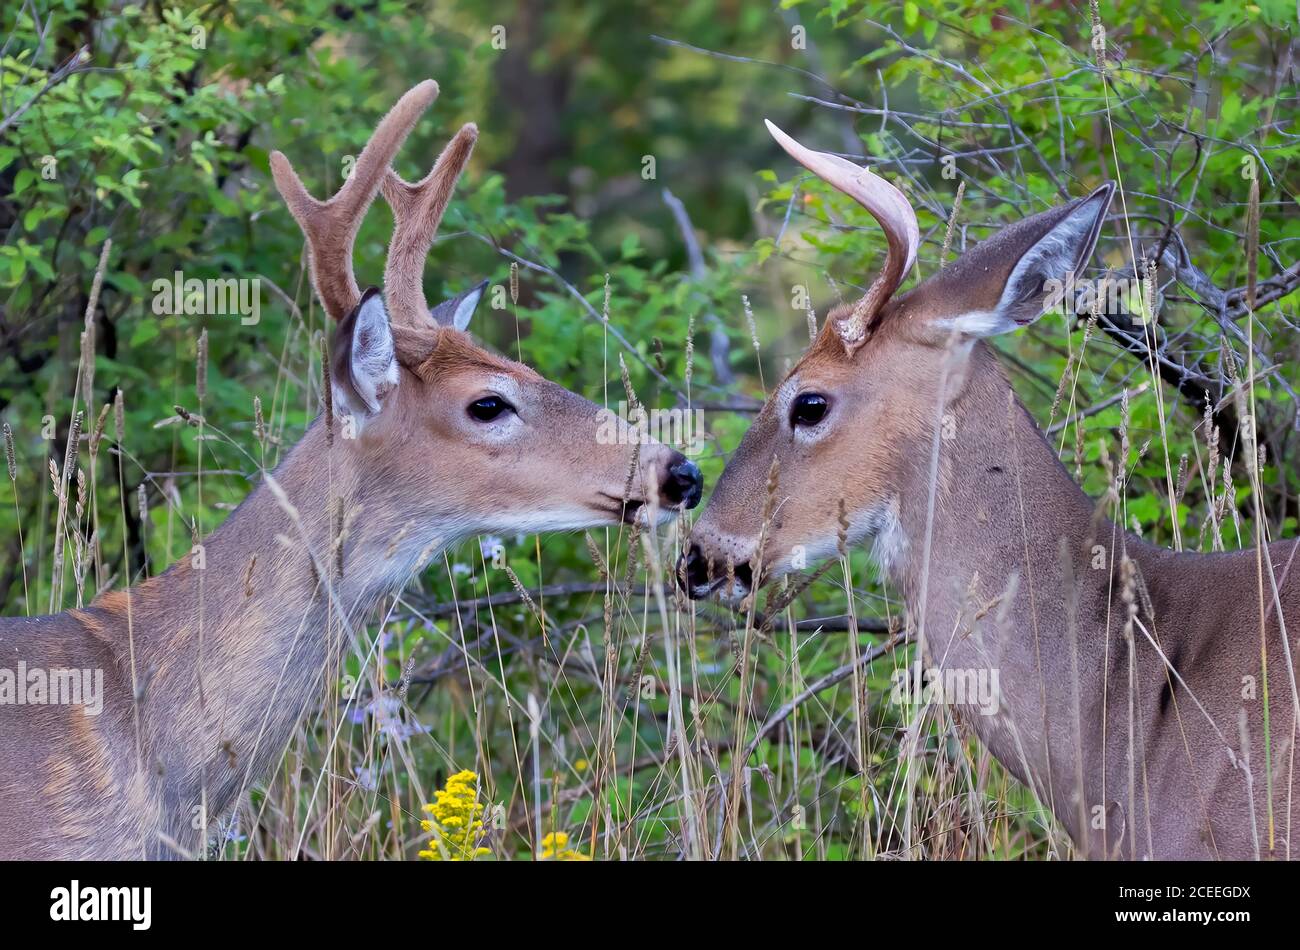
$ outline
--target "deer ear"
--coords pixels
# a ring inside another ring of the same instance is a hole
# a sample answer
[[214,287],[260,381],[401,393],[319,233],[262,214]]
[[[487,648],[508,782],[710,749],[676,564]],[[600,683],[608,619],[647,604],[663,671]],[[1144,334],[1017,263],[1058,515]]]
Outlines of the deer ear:
[[430,309],[430,315],[440,326],[451,327],[459,331],[465,330],[489,282],[484,280],[472,288],[444,301]]
[[338,415],[352,414],[356,419],[379,413],[385,397],[398,385],[399,374],[389,317],[382,296],[376,287],[365,292],[360,302],[339,324],[331,361],[334,405]]
[[1055,302],[1060,300],[1062,291],[1071,275],[1080,275],[1090,258],[1098,240],[1115,187],[1113,183],[1107,183],[1086,197],[1064,206],[1059,212],[1059,219],[1021,253],[1006,279],[994,309],[968,312],[952,319],[951,327],[971,336],[984,337],[1012,331],[1033,323]]

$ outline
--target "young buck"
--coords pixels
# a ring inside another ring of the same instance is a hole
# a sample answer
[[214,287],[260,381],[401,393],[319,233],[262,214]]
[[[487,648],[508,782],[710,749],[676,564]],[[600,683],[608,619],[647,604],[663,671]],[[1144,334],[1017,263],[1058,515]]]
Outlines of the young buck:
[[[473,343],[464,331],[484,284],[430,309],[422,293],[422,267],[453,188],[477,137],[473,124],[458,131],[423,181],[409,185],[389,168],[402,141],[438,91],[428,80],[407,92],[380,123],[339,192],[326,202],[310,196],[282,153],[270,157],[275,183],[306,237],[312,282],[324,308],[337,323],[331,350],[328,407],[276,469],[203,544],[203,564],[190,557],[135,588],[102,595],[88,607],[51,616],[0,620],[0,668],[103,670],[103,709],[97,716],[73,705],[0,705],[0,858],[169,857],[202,852],[204,830],[280,758],[303,711],[321,692],[326,669],[336,667],[357,623],[383,594],[397,591],[443,546],[475,534],[575,530],[652,518],[699,501],[700,472],[680,454],[628,431],[618,445],[598,438],[598,406]],[[395,227],[386,262],[384,291],[359,292],[352,270],[353,238],[375,194],[381,191],[394,212]]]
[[[1226,554],[1175,553],[1144,542],[1115,523],[1075,484],[1011,388],[985,338],[1026,326],[1042,314],[1050,283],[1082,272],[1098,239],[1114,189],[1109,183],[1084,197],[1020,221],[975,247],[909,292],[893,296],[919,249],[915,212],[894,186],[836,156],[808,150],[768,123],[773,136],[796,161],[867,208],[886,232],[888,252],[884,268],[861,301],[833,310],[812,346],[775,391],[739,445],[695,527],[679,576],[691,595],[741,598],[811,559],[835,555],[841,544],[869,541],[881,571],[903,595],[927,665],[949,684],[983,673],[1001,689],[998,703],[963,702],[955,688],[947,696],[994,756],[1046,803],[1086,857],[1231,858],[1287,856],[1300,811],[1295,755],[1296,667],[1286,631],[1300,632],[1300,542],[1277,542]],[[766,522],[762,503],[774,481]]]

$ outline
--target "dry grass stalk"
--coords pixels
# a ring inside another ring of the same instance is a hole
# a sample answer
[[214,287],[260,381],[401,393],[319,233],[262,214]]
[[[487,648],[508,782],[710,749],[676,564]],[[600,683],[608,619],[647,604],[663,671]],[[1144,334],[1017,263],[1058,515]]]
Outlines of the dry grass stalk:
[[325,419],[326,443],[327,447],[333,447],[334,429],[334,412],[330,361],[328,341],[325,335],[321,334],[319,340],[319,346],[322,374],[322,393],[325,407],[324,412]]
[[96,423],[91,432],[88,442],[89,455],[92,461],[92,465],[97,458],[99,446],[105,429],[108,414],[112,405],[106,402],[102,407],[97,419]]
[[206,328],[201,331],[198,339],[196,353],[196,395],[201,407],[207,394],[208,356],[208,334]]
[[965,180],[959,182],[958,188],[947,224],[940,257],[940,269],[942,270],[946,263],[949,252],[957,218],[959,214],[965,190]]
[[267,435],[267,431],[263,414],[262,404],[259,396],[254,396],[253,402],[254,424],[254,438],[258,444],[259,452],[264,456]]
[[68,484],[71,472],[77,469],[83,413],[79,409],[75,414],[69,430],[62,475],[58,477],[53,458],[50,463],[51,474],[55,481],[57,500],[54,556],[49,613],[57,613],[56,606],[62,602],[62,588],[65,557],[65,538],[68,501]]
[[589,554],[599,573],[601,582],[606,582],[610,576],[609,567],[589,532],[584,532],[584,540]]
[[3,434],[6,463],[8,475],[11,481],[16,483],[17,475],[17,469],[15,448],[13,435],[11,427],[7,421],[3,423]]
[[125,419],[124,398],[122,390],[119,387],[115,392],[113,405],[114,423],[114,433],[115,441],[119,447],[124,444],[125,432]]
[[692,314],[688,319],[688,324],[685,345],[685,365],[684,378],[686,391],[689,395],[693,372],[694,352],[695,318]]
[[741,295],[742,303],[746,322],[755,356],[761,389],[766,390],[763,373],[760,342],[756,324],[751,305],[747,295]]
[[7,420],[2,425],[6,466],[12,490],[19,550],[19,557],[24,587],[24,601],[26,613],[30,615],[31,607],[26,564],[25,547],[17,481],[18,470],[13,432]]

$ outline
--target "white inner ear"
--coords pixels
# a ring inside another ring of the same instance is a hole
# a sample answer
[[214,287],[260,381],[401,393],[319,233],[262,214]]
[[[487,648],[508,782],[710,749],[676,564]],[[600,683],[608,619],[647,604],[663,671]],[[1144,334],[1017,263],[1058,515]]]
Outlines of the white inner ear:
[[381,296],[375,293],[362,304],[354,326],[350,363],[353,386],[365,405],[361,407],[350,407],[365,415],[379,412],[383,399],[398,383],[399,375],[388,315]]
[[452,322],[454,329],[464,331],[468,325],[482,295],[485,283],[471,290],[457,306],[454,312]]
[[1089,200],[1084,202],[1040,239],[1020,258],[1007,280],[995,310],[970,311],[944,322],[947,326],[969,336],[984,337],[1008,332],[1028,325],[1040,317],[1050,290],[1048,283],[1054,281],[1064,283],[1073,269],[1087,263],[1100,230],[1098,219],[1107,204]]

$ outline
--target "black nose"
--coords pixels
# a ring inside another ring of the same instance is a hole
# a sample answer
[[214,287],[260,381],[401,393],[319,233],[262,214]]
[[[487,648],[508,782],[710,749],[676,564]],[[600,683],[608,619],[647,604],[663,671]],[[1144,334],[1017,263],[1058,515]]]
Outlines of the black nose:
[[672,505],[688,509],[695,508],[702,496],[703,481],[701,472],[697,466],[682,455],[668,467],[667,477],[661,488],[663,497]]
[[[711,563],[702,553],[698,544],[693,543],[685,554],[679,559],[676,572],[678,583],[688,595],[694,598],[704,597],[715,587],[721,584],[728,577],[726,565]],[[752,568],[748,561],[732,565],[732,571],[737,582],[746,590],[753,588]]]
[[677,575],[679,584],[688,595],[695,596],[696,592],[702,592],[710,586],[712,580],[710,566],[702,554],[698,544],[692,544],[689,549],[678,562]]

